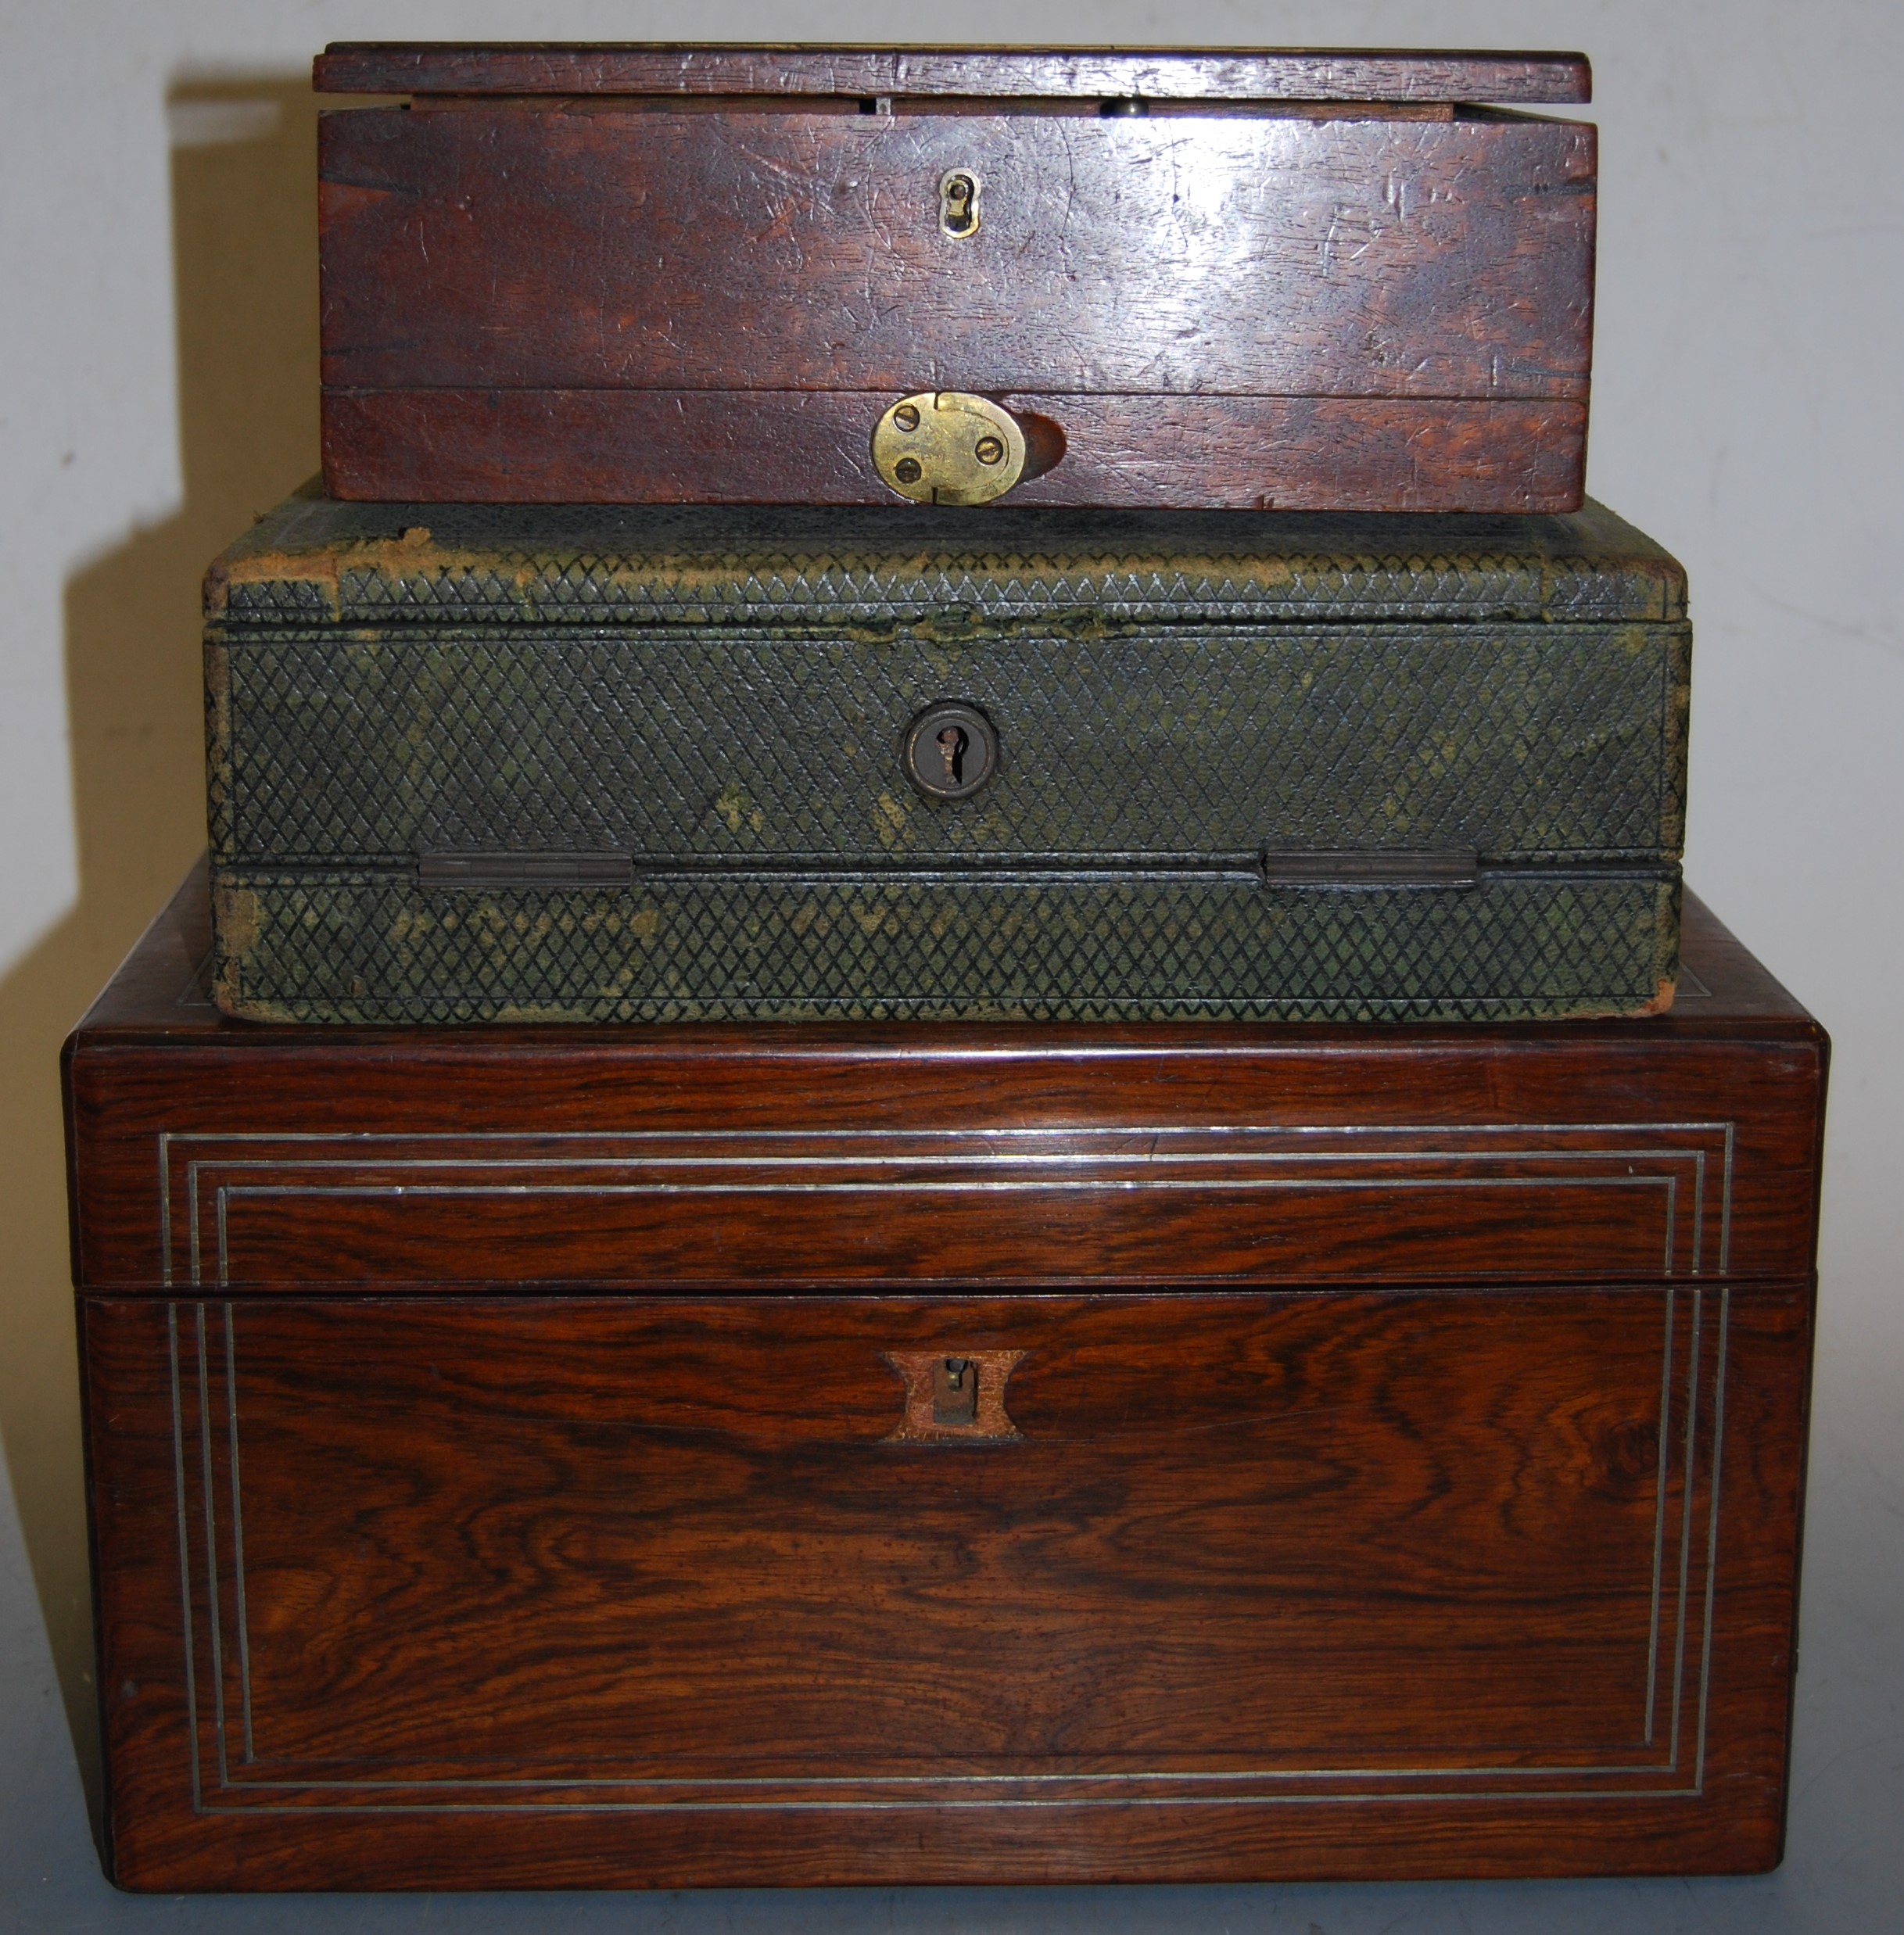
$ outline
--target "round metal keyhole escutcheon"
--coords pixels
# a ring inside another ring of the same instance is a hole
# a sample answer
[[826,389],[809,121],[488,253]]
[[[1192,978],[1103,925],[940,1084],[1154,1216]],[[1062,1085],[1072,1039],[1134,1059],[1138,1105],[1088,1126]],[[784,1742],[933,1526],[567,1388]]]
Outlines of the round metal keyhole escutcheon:
[[944,801],[962,801],[978,791],[997,770],[999,738],[989,719],[975,707],[961,702],[946,701],[934,704],[917,715],[905,729],[902,757],[909,780],[927,797]]

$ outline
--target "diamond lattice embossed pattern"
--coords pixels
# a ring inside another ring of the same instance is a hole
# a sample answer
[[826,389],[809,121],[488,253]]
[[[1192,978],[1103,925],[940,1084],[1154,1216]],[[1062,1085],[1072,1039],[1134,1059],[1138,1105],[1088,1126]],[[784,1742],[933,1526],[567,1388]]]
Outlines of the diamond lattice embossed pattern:
[[[295,498],[216,566],[209,586],[207,672],[221,1001],[240,1012],[345,1020],[891,1015],[1465,1016],[1618,1012],[1650,1004],[1673,975],[1691,645],[1678,567],[1608,513],[1544,519],[854,514],[350,506]],[[900,754],[909,720],[948,700],[979,708],[998,734],[997,770],[969,799],[934,800],[909,783]],[[1469,883],[1264,878],[1264,851],[1389,862],[1465,855]],[[497,856],[622,863],[629,884],[564,886],[481,878]],[[419,866],[433,856],[465,867],[453,886]]]

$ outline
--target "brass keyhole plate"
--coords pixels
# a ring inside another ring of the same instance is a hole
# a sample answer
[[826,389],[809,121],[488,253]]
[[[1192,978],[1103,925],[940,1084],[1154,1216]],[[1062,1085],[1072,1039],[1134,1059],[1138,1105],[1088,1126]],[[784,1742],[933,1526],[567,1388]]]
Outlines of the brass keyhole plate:
[[935,801],[955,801],[970,797],[989,780],[999,765],[999,738],[995,727],[982,711],[965,702],[943,701],[927,708],[912,720],[904,732],[901,758],[908,779],[922,794]]
[[940,210],[939,221],[941,231],[953,239],[964,240],[977,233],[981,225],[981,199],[983,185],[976,173],[969,169],[947,170],[939,182]]
[[917,503],[970,506],[991,502],[1011,489],[1023,475],[1027,453],[1023,431],[1011,414],[991,400],[963,392],[937,392],[909,395],[887,407],[874,427],[871,440],[872,461],[883,481],[898,494]]
[[970,1425],[977,1422],[978,1392],[983,1367],[974,1360],[961,1356],[948,1356],[941,1359],[933,1370],[933,1415],[934,1424]]
[[[886,1442],[951,1444],[977,1441],[1012,1442],[1023,1436],[1006,1410],[1006,1384],[1027,1353],[1019,1349],[975,1349],[963,1347],[935,1350],[894,1350],[882,1353],[905,1382],[902,1417]],[[965,1374],[974,1379],[974,1404],[970,1421],[948,1422],[938,1414],[944,1406],[935,1403],[935,1386],[942,1385],[948,1362],[962,1362],[968,1367]]]

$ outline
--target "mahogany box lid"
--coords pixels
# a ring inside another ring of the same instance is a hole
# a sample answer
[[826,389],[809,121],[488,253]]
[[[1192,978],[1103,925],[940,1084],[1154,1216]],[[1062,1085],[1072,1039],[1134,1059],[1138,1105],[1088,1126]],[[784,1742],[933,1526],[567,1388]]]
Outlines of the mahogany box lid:
[[317,63],[317,88],[360,102],[320,117],[319,171],[324,459],[334,496],[432,502],[1048,505],[1396,512],[1565,512],[1582,503],[1592,324],[1597,147],[1592,126],[1529,110],[1589,99],[1588,64],[1576,53],[401,44],[335,46]]
[[314,63],[314,84],[320,91],[364,94],[448,95],[805,95],[848,98],[1026,98],[1055,100],[1279,101],[1565,104],[1590,99],[1590,63],[1581,53],[1320,49],[1177,49],[630,43],[446,43],[333,42]]

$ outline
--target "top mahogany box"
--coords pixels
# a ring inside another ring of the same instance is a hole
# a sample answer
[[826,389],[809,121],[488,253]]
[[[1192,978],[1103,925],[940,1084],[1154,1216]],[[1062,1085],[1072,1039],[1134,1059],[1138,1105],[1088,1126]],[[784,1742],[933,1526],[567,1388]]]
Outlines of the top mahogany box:
[[369,500],[866,504],[893,501],[1382,511],[1565,512],[1581,503],[1590,364],[1597,150],[1593,127],[1504,109],[1589,99],[1588,64],[1579,55],[385,44],[332,46],[315,64],[319,90],[409,99],[325,115],[320,134],[325,467],[332,495]]

